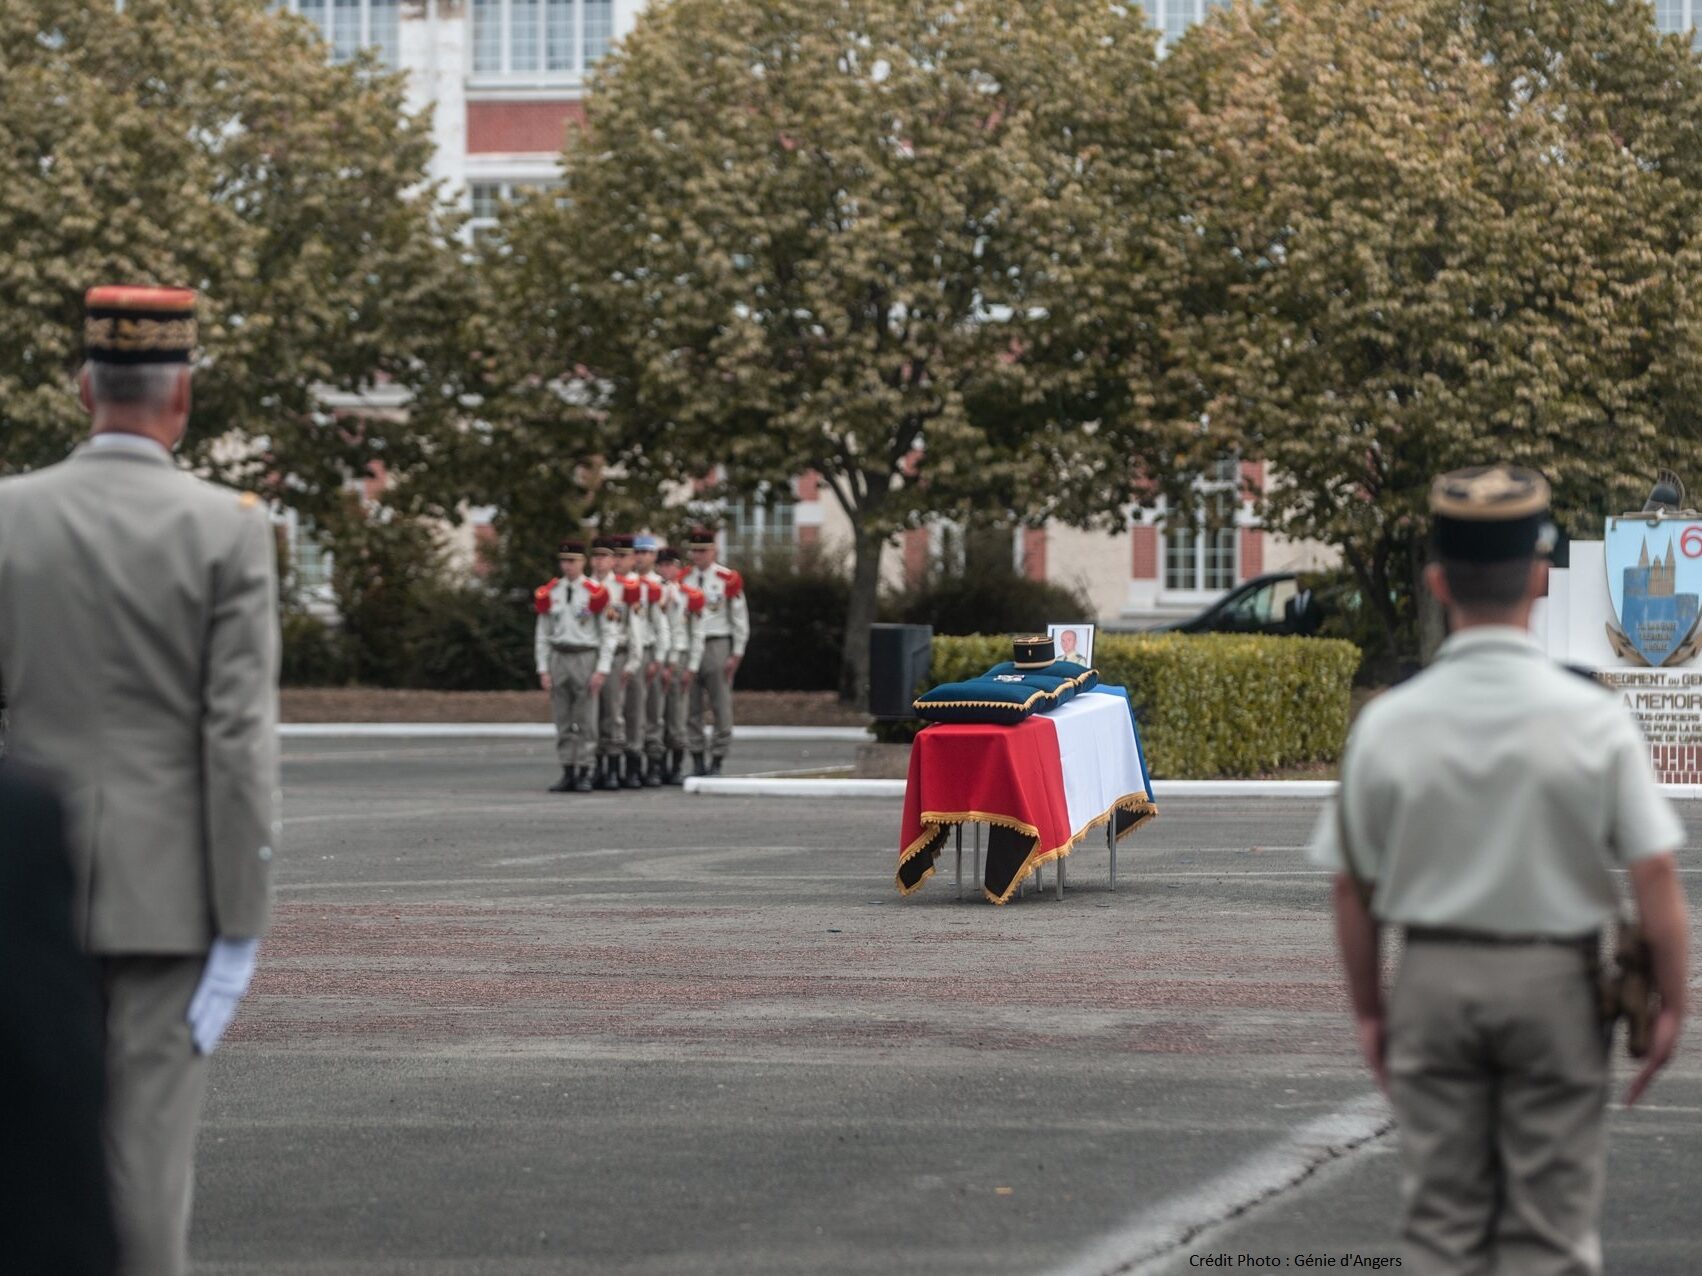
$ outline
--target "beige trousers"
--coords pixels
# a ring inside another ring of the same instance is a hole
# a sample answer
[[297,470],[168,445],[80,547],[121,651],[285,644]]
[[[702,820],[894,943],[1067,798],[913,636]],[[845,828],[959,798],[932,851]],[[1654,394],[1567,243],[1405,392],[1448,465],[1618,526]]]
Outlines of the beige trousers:
[[645,684],[643,750],[648,757],[661,758],[664,752],[664,725],[666,713],[666,691],[661,682],[662,669],[667,659],[667,653],[658,651],[653,647],[647,649],[647,666],[650,660],[658,661],[657,677]]
[[187,1271],[195,1135],[206,1087],[207,1058],[194,1052],[186,1016],[188,1005],[205,966],[204,956],[110,956],[100,959],[105,1008],[107,1091],[105,1140],[108,1175],[119,1248],[121,1276],[183,1276]]
[[647,724],[647,701],[653,698],[650,693],[652,688],[645,678],[645,673],[654,655],[654,646],[648,646],[644,650],[638,670],[634,673],[626,689],[624,705],[625,727],[625,747],[628,752],[643,753]]
[[550,650],[548,661],[551,684],[551,705],[556,734],[557,759],[565,769],[590,764],[595,753],[598,712],[597,700],[589,694],[589,681],[595,672],[598,656],[597,649],[588,648],[581,650]]
[[1593,1276],[1601,1270],[1599,1224],[1604,1184],[1604,1114],[1609,1074],[1590,957],[1578,947],[1420,942],[1408,944],[1389,1003],[1387,1052],[1392,1103],[1400,1125],[1406,1271],[1424,1276]]
[[628,653],[622,648],[615,655],[612,672],[608,675],[599,697],[597,720],[597,751],[600,756],[618,756],[624,751],[626,730],[624,711],[626,696],[620,672],[625,666]]
[[702,751],[704,734],[704,705],[707,697],[713,718],[714,728],[710,751],[713,756],[724,757],[731,745],[733,725],[731,683],[725,673],[725,663],[731,654],[731,639],[726,637],[706,638],[701,666],[691,688],[687,729],[688,747],[693,751]]
[[673,673],[666,691],[664,742],[668,750],[684,750],[688,749],[687,720],[690,691],[681,684],[680,677],[687,663],[687,656],[677,654],[670,660]]

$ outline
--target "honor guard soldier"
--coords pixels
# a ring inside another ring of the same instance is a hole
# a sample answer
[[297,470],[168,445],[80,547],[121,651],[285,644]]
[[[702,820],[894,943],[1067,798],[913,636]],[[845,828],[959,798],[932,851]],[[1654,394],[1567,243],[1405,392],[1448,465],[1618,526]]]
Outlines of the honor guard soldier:
[[662,674],[666,702],[664,740],[667,756],[664,784],[684,784],[684,757],[687,745],[687,702],[695,674],[689,660],[694,645],[692,636],[703,610],[704,600],[701,592],[683,581],[685,569],[677,551],[667,547],[658,553],[659,571],[667,582],[664,603],[669,625],[670,645]]
[[[80,400],[92,418],[92,436],[63,463],[0,481],[0,672],[10,711],[9,757],[56,780],[67,808],[77,936],[98,967],[106,1079],[104,1143],[121,1272],[159,1276],[186,1273],[195,1133],[208,1082],[208,1060],[247,989],[270,912],[270,879],[278,833],[277,689],[279,640],[274,528],[260,499],[202,482],[178,466],[173,457],[190,417],[196,294],[179,288],[100,287],[87,294]],[[0,828],[6,853],[15,830]]]
[[594,789],[611,790],[622,788],[622,761],[626,732],[624,709],[627,686],[636,674],[635,661],[643,655],[636,611],[639,591],[636,581],[621,577],[615,570],[617,542],[613,536],[599,536],[592,542],[592,575],[607,592],[609,600],[601,615],[602,643],[598,672],[594,674],[589,688],[598,701],[597,726],[598,742]]
[[[1334,872],[1337,933],[1363,1055],[1391,1101],[1401,1129],[1406,1269],[1418,1273],[1599,1273],[1609,1034],[1596,977],[1601,931],[1619,912],[1614,869],[1627,868],[1663,1002],[1646,1061],[1625,1099],[1633,1104],[1675,1049],[1685,1009],[1687,920],[1674,857],[1684,831],[1654,779],[1646,743],[1616,696],[1551,662],[1526,631],[1534,600],[1546,592],[1549,488],[1540,474],[1500,464],[1444,474],[1431,491],[1434,560],[1424,580],[1448,612],[1452,630],[1428,670],[1368,704],[1348,739],[1339,796],[1315,831],[1310,857]],[[1385,1008],[1379,953],[1382,926],[1405,934],[1400,970]]]
[[590,688],[593,677],[600,673],[606,678],[611,666],[604,662],[602,616],[610,602],[607,588],[586,576],[586,547],[582,541],[564,541],[557,547],[561,575],[535,590],[535,656],[540,685],[550,694],[553,720],[556,728],[556,753],[562,768],[561,778],[548,789],[552,792],[591,792],[591,761],[597,749],[597,701]]
[[[672,643],[670,618],[666,608],[667,582],[655,568],[660,544],[654,535],[640,534],[634,537],[634,571],[644,592],[641,611],[645,629],[645,648],[643,668],[643,705],[641,742],[645,766],[643,780],[647,787],[659,787],[663,784],[665,699],[664,668]],[[634,737],[629,725],[628,742]]]
[[625,682],[623,692],[623,733],[624,769],[620,773],[621,785],[627,788],[640,788],[644,785],[643,756],[647,655],[651,642],[645,591],[636,569],[635,536],[624,534],[615,536],[615,574],[625,590],[633,615],[631,674]]
[[[732,739],[732,685],[748,643],[750,629],[748,610],[741,574],[717,562],[717,544],[714,532],[700,527],[689,534],[687,546],[692,565],[685,582],[703,595],[703,612],[694,630],[690,665],[698,673],[691,690],[687,732],[696,775],[719,775]],[[705,698],[709,701],[714,727],[710,750],[711,762],[705,767],[703,747]]]

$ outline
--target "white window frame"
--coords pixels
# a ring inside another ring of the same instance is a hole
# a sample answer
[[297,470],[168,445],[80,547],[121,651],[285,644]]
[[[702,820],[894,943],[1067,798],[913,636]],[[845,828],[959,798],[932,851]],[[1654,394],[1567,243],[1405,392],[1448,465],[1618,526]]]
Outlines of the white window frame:
[[[469,89],[510,89],[518,87],[581,87],[596,60],[586,61],[586,25],[588,0],[573,0],[573,66],[549,70],[544,64],[548,59],[548,0],[538,0],[539,66],[534,69],[513,69],[513,0],[493,0],[499,10],[499,47],[500,65],[496,70],[477,67],[478,42],[475,0],[466,0],[465,72]],[[608,30],[605,45],[597,60],[606,55],[616,40],[616,7],[612,0],[607,0]]]
[[1702,33],[1695,29],[1702,23],[1702,0],[1674,0],[1679,16],[1680,25],[1676,27],[1663,26],[1660,21],[1661,7],[1652,0],[1648,0],[1655,13],[1657,29],[1664,34],[1676,34],[1691,33],[1693,47],[1702,48]]
[[[771,551],[784,554],[788,562],[795,560],[798,545],[797,522],[798,500],[790,484],[783,489],[721,504],[722,548],[729,556],[742,559],[741,566],[762,567]],[[788,518],[775,521],[773,531],[784,529],[785,535],[770,535],[770,520],[781,508],[788,511]],[[735,526],[735,512],[741,517]]]
[[[396,69],[401,65],[401,32],[403,0],[396,0],[386,7],[394,11],[396,26],[396,48],[387,51],[373,42],[373,0],[357,0],[359,15],[359,32],[358,47],[362,49],[375,48],[381,53],[383,63],[387,68]],[[335,41],[335,23],[337,0],[324,0],[322,20],[303,14],[301,0],[274,0],[273,7],[282,9],[301,17],[317,30],[330,51],[333,63],[349,60],[338,56]]]
[[560,168],[552,162],[545,166],[487,171],[472,170],[466,173],[463,206],[469,215],[464,231],[467,243],[473,243],[482,235],[495,231],[501,222],[498,216],[478,216],[475,201],[476,187],[495,187],[498,209],[520,194],[561,184]]
[[[1189,533],[1197,538],[1193,547],[1193,583],[1191,587],[1177,588],[1170,585],[1171,533],[1167,526],[1169,507],[1162,503],[1154,519],[1158,532],[1158,600],[1161,605],[1179,605],[1202,606],[1216,600],[1242,581],[1241,529],[1252,525],[1250,510],[1241,476],[1239,458],[1224,458],[1213,475],[1196,480],[1194,487],[1199,497],[1197,517]],[[1202,538],[1214,532],[1230,536],[1230,566],[1228,583],[1220,587],[1207,585],[1207,547]],[[1226,496],[1231,497],[1229,521],[1210,528],[1206,512],[1209,502]]]
[[[1231,0],[1148,0],[1144,7],[1152,26],[1159,32],[1161,46],[1167,46],[1185,32],[1187,28],[1201,21],[1214,8],[1226,7]],[[1176,18],[1181,18],[1181,28],[1172,32],[1171,21]]]

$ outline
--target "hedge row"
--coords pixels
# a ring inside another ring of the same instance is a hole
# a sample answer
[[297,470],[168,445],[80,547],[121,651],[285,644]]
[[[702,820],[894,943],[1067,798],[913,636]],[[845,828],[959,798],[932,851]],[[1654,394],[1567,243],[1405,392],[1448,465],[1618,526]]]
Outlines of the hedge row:
[[[1101,634],[1096,637],[1093,662],[1105,683],[1127,687],[1151,769],[1160,778],[1206,778],[1255,775],[1294,765],[1337,762],[1349,727],[1351,685],[1361,657],[1355,645],[1338,640],[1227,635]],[[935,637],[931,681],[938,683],[972,677],[1009,656],[1010,640],[1007,636]]]

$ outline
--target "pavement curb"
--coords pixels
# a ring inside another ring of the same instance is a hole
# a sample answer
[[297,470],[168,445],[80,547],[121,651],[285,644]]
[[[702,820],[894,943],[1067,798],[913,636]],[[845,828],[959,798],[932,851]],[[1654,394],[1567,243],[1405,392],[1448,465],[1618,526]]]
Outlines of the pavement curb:
[[[797,779],[741,777],[694,777],[686,779],[685,793],[710,797],[898,798],[903,798],[907,781],[868,779]],[[1317,800],[1334,796],[1338,787],[1337,781],[1244,781],[1222,780],[1191,781],[1155,780],[1153,798],[1158,803],[1173,799],[1215,798],[1228,799],[1264,798]],[[1702,784],[1667,784],[1660,786],[1670,801],[1702,800]]]
[[[289,723],[279,725],[280,738],[499,738],[554,739],[555,731],[551,723],[514,723],[393,722],[389,723]],[[849,727],[774,726],[735,726],[733,739],[752,741],[834,741],[866,743],[873,739],[865,728]]]

